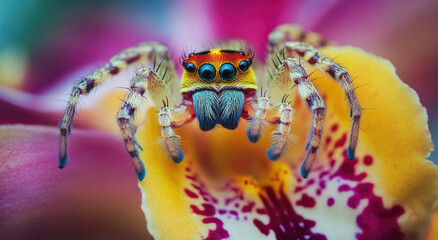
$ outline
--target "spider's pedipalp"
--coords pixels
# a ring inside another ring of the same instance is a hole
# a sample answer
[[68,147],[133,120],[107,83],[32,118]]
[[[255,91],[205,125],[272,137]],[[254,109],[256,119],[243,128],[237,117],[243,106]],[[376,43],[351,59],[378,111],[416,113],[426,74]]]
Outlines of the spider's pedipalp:
[[295,138],[290,136],[290,125],[293,119],[293,115],[294,111],[290,105],[286,103],[280,103],[272,107],[277,110],[278,121],[279,123],[277,129],[272,133],[273,139],[272,144],[269,148],[267,152],[268,158],[274,161],[281,157],[285,151],[287,147],[290,140]]
[[254,143],[258,141],[261,136],[263,130],[267,124],[266,117],[267,111],[271,108],[269,98],[264,97],[262,93],[260,97],[256,106],[256,111],[254,116],[250,116],[248,122],[248,126],[247,135],[249,140]]
[[307,62],[318,69],[327,73],[328,74],[341,85],[347,97],[350,108],[350,114],[352,118],[352,127],[350,135],[350,142],[347,151],[348,158],[352,160],[355,158],[355,154],[358,138],[361,114],[362,116],[361,108],[357,99],[351,79],[347,71],[341,66],[329,59],[319,54],[317,49],[305,43],[295,42],[287,42],[285,45],[285,51],[287,56],[291,56],[292,54],[296,53]]

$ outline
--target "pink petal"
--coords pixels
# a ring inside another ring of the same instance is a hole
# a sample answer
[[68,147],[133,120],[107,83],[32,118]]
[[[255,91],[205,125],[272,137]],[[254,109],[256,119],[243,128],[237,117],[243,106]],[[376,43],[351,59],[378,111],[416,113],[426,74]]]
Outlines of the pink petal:
[[0,126],[0,223],[0,239],[63,239],[67,237],[75,239],[144,239],[148,237],[145,227],[145,222],[140,210],[140,195],[136,186],[136,179],[128,156],[125,152],[120,140],[111,136],[88,131],[76,130],[70,141],[69,157],[70,161],[64,170],[58,169],[57,156],[58,130],[50,127],[14,125]]

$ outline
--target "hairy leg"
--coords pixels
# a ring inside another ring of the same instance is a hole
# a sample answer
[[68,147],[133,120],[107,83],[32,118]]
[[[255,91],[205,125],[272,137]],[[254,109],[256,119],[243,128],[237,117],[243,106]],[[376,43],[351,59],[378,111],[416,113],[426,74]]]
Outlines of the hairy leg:
[[320,35],[316,33],[305,31],[298,25],[294,24],[285,24],[277,27],[269,34],[268,41],[268,55],[266,61],[268,71],[273,75],[275,73],[277,66],[283,61],[279,59],[284,59],[282,49],[285,43],[290,41],[299,42],[303,42],[308,44],[316,48],[319,48],[331,44]]
[[[72,131],[70,131],[76,108],[76,105],[81,95],[87,95],[90,91],[121,71],[131,64],[141,61],[147,60],[152,61],[156,59],[169,60],[170,58],[167,51],[167,48],[157,43],[150,42],[152,43],[142,43],[137,46],[126,49],[112,58],[105,65],[75,84],[70,96],[65,112],[59,126],[61,133],[59,155],[59,167],[62,168],[67,164],[67,136]],[[167,75],[170,80],[175,77],[175,73],[173,65],[170,60],[167,62],[171,68]]]
[[295,53],[312,65],[318,69],[329,74],[343,89],[347,97],[350,108],[350,115],[352,118],[352,127],[351,129],[349,146],[347,152],[349,159],[353,160],[355,157],[355,152],[357,145],[360,126],[360,120],[362,113],[362,109],[357,99],[351,79],[346,69],[318,53],[317,49],[305,43],[295,42],[287,42],[285,45],[285,56],[291,56]]
[[[268,149],[268,157],[272,160],[276,160],[283,154],[289,138],[290,124],[293,114],[293,110],[286,102],[288,95],[295,86],[300,99],[307,104],[309,110],[313,112],[313,123],[308,143],[306,147],[306,153],[301,170],[301,174],[306,179],[316,158],[316,154],[321,142],[326,107],[325,102],[313,84],[309,79],[308,71],[300,64],[298,60],[291,58],[286,58],[275,68],[277,69],[270,84],[266,94],[276,101],[280,101],[278,97],[282,96],[281,103],[272,107],[269,103],[269,98],[260,98],[255,108],[256,115],[252,117],[248,131],[248,136],[250,140],[259,138],[259,132],[255,130],[260,124],[260,122],[267,121],[280,124],[274,134],[274,144]],[[271,113],[274,109],[278,112]]]
[[135,127],[131,124],[137,111],[143,102],[144,94],[148,92],[155,104],[163,102],[163,106],[158,114],[158,118],[163,138],[162,142],[167,153],[175,162],[179,162],[183,159],[184,155],[180,147],[179,137],[174,134],[171,126],[179,126],[192,119],[191,113],[187,112],[187,106],[179,104],[175,109],[168,106],[175,106],[175,101],[170,90],[161,76],[153,68],[146,68],[138,71],[135,76],[131,79],[131,88],[129,92],[126,96],[117,116],[117,120],[123,136],[127,150],[131,157],[139,180],[144,180],[145,172],[144,166],[139,156],[138,148],[142,148],[136,143],[135,134]]

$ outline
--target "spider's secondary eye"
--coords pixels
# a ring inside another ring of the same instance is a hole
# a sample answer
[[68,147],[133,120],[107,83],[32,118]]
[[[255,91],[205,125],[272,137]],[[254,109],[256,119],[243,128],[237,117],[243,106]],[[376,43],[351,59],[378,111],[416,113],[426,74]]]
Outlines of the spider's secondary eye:
[[188,57],[190,57],[194,56],[194,53],[190,53]]
[[251,66],[252,64],[252,59],[248,58],[246,60]]
[[225,81],[230,81],[234,79],[236,75],[237,71],[236,67],[233,64],[229,63],[224,63],[220,68],[219,73],[222,79],[227,80]]
[[187,63],[187,60],[184,60],[182,64],[183,64],[184,67]]
[[214,79],[216,74],[216,71],[213,65],[209,64],[203,64],[199,69],[199,76],[202,80],[206,81],[210,81]]
[[190,73],[191,73],[195,72],[196,68],[194,64],[190,62],[191,63],[187,63],[185,66],[185,70]]
[[250,63],[248,61],[244,60],[240,62],[239,65],[239,69],[242,71],[247,71],[249,69],[250,65]]

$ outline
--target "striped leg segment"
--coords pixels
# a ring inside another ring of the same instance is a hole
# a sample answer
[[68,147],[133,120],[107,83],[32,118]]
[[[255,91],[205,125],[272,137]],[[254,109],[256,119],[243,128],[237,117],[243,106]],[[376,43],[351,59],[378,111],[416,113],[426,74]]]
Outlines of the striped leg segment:
[[[87,95],[92,89],[106,81],[109,78],[115,75],[128,66],[136,62],[148,60],[152,61],[156,58],[166,59],[170,59],[167,48],[157,43],[143,43],[137,46],[125,50],[110,59],[110,61],[101,68],[76,83],[73,89],[63,117],[59,125],[61,135],[59,153],[59,168],[63,168],[67,162],[67,135],[70,134],[71,125],[73,120],[77,103],[81,95]],[[168,74],[169,78],[174,77],[174,71],[172,61],[167,61],[171,64],[171,70]]]
[[286,41],[290,41],[303,42],[315,47],[319,48],[325,46],[330,43],[319,34],[303,30],[299,25],[293,24],[284,24],[275,28],[270,34],[268,38],[269,40],[269,46],[276,47],[282,47]]
[[[179,143],[179,137],[173,133],[172,126],[179,126],[190,120],[191,114],[185,114],[187,107],[183,105],[179,105],[177,110],[167,107],[170,105],[175,106],[175,101],[172,97],[171,91],[163,80],[163,77],[158,75],[154,68],[146,68],[138,71],[135,76],[131,79],[131,89],[125,98],[121,108],[118,113],[117,118],[119,126],[122,132],[126,147],[132,159],[139,181],[143,180],[145,176],[145,170],[137,150],[142,148],[136,143],[135,136],[135,129],[132,123],[136,113],[143,101],[144,95],[147,91],[155,103],[163,102],[164,106],[158,114],[158,117],[163,137],[163,143],[165,148],[175,162],[180,162],[184,156]],[[176,117],[172,122],[172,115]]]
[[268,54],[266,62],[268,67],[267,68],[272,74],[275,73],[276,65],[279,65],[281,62],[280,58],[283,56],[282,49],[285,43],[290,41],[303,42],[317,48],[325,46],[331,44],[320,35],[316,33],[305,31],[298,25],[292,24],[285,24],[277,27],[271,32],[268,38]]
[[347,71],[341,66],[335,63],[331,60],[319,54],[317,50],[313,47],[305,43],[295,42],[287,42],[285,45],[285,53],[287,56],[291,56],[295,53],[305,60],[310,64],[314,66],[320,70],[327,73],[335,80],[341,85],[347,97],[351,110],[350,114],[352,118],[352,127],[350,135],[350,142],[347,151],[348,158],[352,160],[355,158],[355,152],[358,140],[359,128],[360,124],[360,120],[362,113],[361,111],[362,109],[357,99],[351,79]]
[[[271,87],[274,91],[270,94],[279,94],[281,88],[276,85],[285,86],[288,79],[289,85],[294,84],[297,88],[297,92],[301,100],[308,105],[309,110],[313,112],[313,124],[310,137],[306,149],[306,154],[301,169],[301,173],[304,178],[307,178],[316,157],[317,150],[320,146],[326,107],[325,102],[313,84],[309,79],[309,75],[307,71],[296,59],[291,58],[287,58],[281,63],[271,84]],[[279,122],[284,122],[281,118]]]

